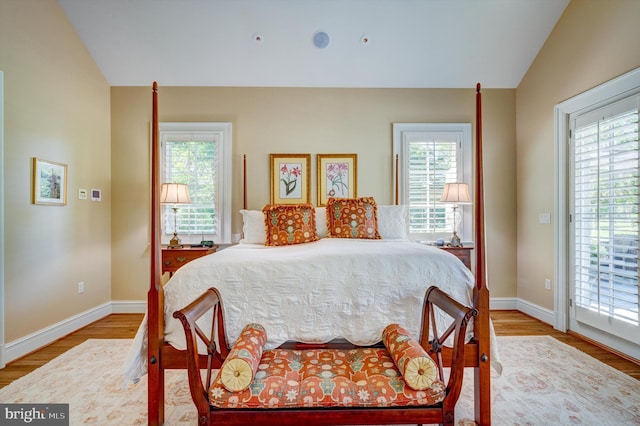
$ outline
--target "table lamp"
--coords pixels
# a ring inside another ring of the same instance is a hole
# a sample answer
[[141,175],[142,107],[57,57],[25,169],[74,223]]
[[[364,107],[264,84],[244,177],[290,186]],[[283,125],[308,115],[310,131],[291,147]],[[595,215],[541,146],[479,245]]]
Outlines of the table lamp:
[[181,245],[177,233],[177,204],[191,204],[189,193],[188,185],[175,183],[162,183],[161,189],[160,202],[163,204],[173,204],[174,220],[174,229],[173,238],[170,240],[169,247],[180,247]]
[[457,234],[457,217],[458,213],[457,210],[459,204],[470,204],[471,202],[468,185],[465,183],[456,182],[454,183],[445,183],[443,193],[439,201],[445,203],[453,204],[453,233],[450,241],[450,245],[456,247],[462,247],[462,244]]

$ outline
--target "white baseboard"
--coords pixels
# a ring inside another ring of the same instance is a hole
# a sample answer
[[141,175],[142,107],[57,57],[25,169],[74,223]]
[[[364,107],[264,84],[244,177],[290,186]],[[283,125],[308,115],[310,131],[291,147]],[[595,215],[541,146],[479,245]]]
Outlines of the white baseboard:
[[490,300],[490,310],[517,310],[548,324],[553,325],[555,320],[555,315],[554,311],[541,307],[523,299],[517,298],[492,297]]
[[3,360],[5,364],[24,356],[57,340],[77,330],[113,313],[145,313],[147,301],[111,301],[103,304],[28,335],[4,345]]
[[490,297],[490,310],[517,310],[518,303],[518,299],[514,297]]
[[518,305],[517,310],[518,310],[528,315],[553,326],[555,322],[555,311],[544,308],[522,299],[518,299]]
[[112,313],[146,313],[147,301],[143,300],[141,301],[136,301],[123,300],[119,301],[111,301],[112,309]]
[[[147,301],[133,301],[121,300],[108,302],[45,328],[12,342],[7,343],[4,348],[4,361],[7,363],[26,355],[59,339],[79,329],[113,313],[145,313]],[[490,309],[495,310],[518,310],[549,324],[553,324],[555,316],[554,312],[518,298],[495,297],[490,299]]]
[[47,345],[67,335],[108,315],[112,312],[111,301],[103,304],[71,317],[52,325],[6,344],[4,349],[5,363],[8,363]]

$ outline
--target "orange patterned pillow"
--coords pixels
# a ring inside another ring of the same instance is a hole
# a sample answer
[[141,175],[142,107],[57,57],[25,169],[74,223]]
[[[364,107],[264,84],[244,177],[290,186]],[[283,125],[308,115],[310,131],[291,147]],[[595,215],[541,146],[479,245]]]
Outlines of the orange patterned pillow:
[[265,330],[261,325],[254,323],[245,325],[238,339],[220,368],[220,380],[224,387],[231,392],[238,392],[247,389],[253,380],[260,361],[262,357],[263,349],[267,339]]
[[412,339],[406,329],[397,324],[390,324],[383,330],[383,340],[384,344],[401,374],[408,386],[415,390],[424,390],[430,387],[433,382],[437,379],[437,367],[433,360],[426,352],[418,342]]
[[315,215],[315,209],[313,205],[309,204],[297,204],[295,205],[266,205],[262,210],[265,215],[265,220],[266,236],[265,245],[270,246],[280,246],[297,244],[318,241],[316,230]]
[[375,239],[380,239],[377,223],[377,210],[376,203],[373,197],[364,197],[360,198],[329,198],[326,207],[327,216],[328,236],[336,238]]

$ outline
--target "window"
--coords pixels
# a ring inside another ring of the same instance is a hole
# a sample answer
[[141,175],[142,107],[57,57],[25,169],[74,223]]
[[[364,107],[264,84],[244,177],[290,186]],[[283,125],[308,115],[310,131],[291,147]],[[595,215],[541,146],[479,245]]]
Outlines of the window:
[[640,94],[632,96],[574,114],[570,118],[571,152],[571,199],[573,215],[572,228],[575,319],[581,322],[634,342],[640,343],[640,336],[638,276],[639,206],[640,201],[639,182],[640,159],[639,154],[639,114]]
[[438,239],[448,240],[454,229],[454,222],[462,241],[471,241],[472,208],[468,205],[459,205],[454,217],[454,205],[439,202],[445,183],[461,182],[467,183],[472,190],[471,174],[471,123],[432,124],[426,123],[393,123],[393,144],[394,158],[398,155],[398,201],[409,206],[410,238],[417,240],[434,241]]
[[173,205],[162,206],[162,243],[167,244],[173,235],[175,228],[183,244],[196,244],[204,240],[212,240],[218,243],[227,243],[231,241],[231,123],[159,123],[161,147],[161,182],[182,183],[189,185],[191,204],[178,206],[174,217]]

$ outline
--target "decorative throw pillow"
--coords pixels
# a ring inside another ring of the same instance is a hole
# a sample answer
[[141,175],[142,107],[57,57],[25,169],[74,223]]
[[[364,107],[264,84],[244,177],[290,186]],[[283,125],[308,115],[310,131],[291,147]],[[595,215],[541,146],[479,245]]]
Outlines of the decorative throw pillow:
[[328,236],[336,238],[371,239],[380,239],[377,222],[377,210],[375,201],[373,197],[363,197],[359,198],[328,198],[326,209],[328,232]]
[[437,374],[437,367],[435,363],[418,342],[412,339],[406,330],[397,324],[391,324],[386,327],[383,332],[383,342],[401,374],[408,386],[415,390],[425,390],[436,380]]
[[280,246],[298,244],[311,242],[319,240],[316,233],[315,208],[310,204],[298,204],[294,205],[266,205],[263,210],[265,217],[266,238],[265,245],[270,246]]
[[243,220],[243,237],[240,241],[240,243],[249,244],[265,244],[265,217],[263,211],[253,210],[245,210],[243,209],[239,211],[241,213]]
[[236,342],[221,367],[219,372],[221,381],[224,387],[231,392],[238,392],[248,388],[253,379],[262,356],[263,349],[267,339],[266,331],[260,324],[250,323],[245,326]]
[[406,205],[377,205],[377,220],[379,232],[382,239],[395,239],[408,240],[408,209]]

